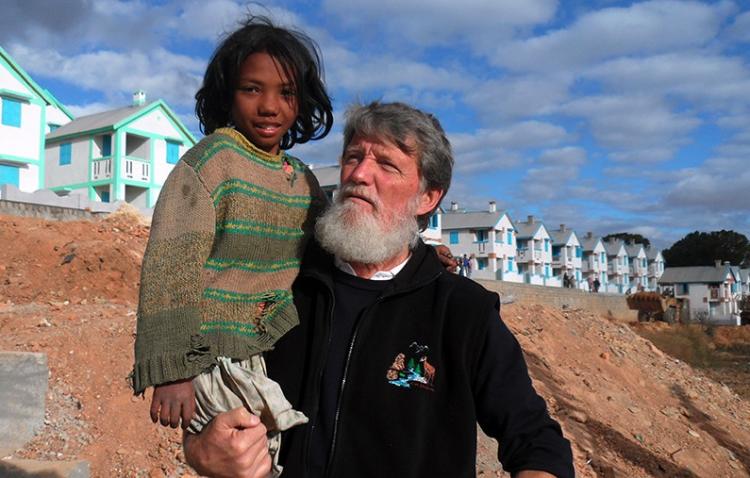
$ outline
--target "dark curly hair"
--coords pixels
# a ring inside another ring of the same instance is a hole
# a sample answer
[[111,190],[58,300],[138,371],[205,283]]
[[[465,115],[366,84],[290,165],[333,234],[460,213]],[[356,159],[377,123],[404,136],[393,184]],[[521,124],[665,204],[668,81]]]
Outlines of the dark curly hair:
[[241,23],[241,27],[225,38],[217,48],[207,68],[202,85],[196,94],[196,113],[199,119],[201,131],[207,135],[219,128],[232,125],[232,107],[236,84],[241,65],[250,54],[261,52],[267,53],[279,63],[287,77],[293,79],[298,105],[298,115],[293,125],[284,135],[280,145],[281,149],[289,149],[295,144],[323,138],[329,133],[333,123],[332,105],[322,80],[322,65],[316,43],[304,33],[276,26],[265,16],[251,16]]

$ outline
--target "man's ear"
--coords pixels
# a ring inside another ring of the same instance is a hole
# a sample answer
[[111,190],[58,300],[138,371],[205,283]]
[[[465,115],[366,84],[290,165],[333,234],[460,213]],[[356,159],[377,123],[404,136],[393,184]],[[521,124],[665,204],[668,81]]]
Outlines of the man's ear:
[[420,194],[420,199],[419,206],[417,210],[417,215],[420,216],[428,213],[436,208],[443,196],[444,191],[440,189],[428,189]]

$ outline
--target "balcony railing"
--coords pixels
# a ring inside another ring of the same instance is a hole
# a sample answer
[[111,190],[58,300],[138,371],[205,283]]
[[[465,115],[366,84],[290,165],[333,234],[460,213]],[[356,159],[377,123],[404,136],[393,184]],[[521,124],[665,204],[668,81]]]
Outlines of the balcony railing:
[[92,161],[91,166],[92,169],[91,174],[92,180],[108,179],[112,177],[112,159],[102,159],[98,160]]
[[518,255],[517,262],[528,262],[532,261],[534,262],[541,263],[542,258],[542,254],[541,250],[532,249],[532,250],[526,249],[522,250],[519,250]]
[[150,180],[150,163],[139,158],[130,157],[126,157],[124,167],[122,174],[124,178],[147,182]]

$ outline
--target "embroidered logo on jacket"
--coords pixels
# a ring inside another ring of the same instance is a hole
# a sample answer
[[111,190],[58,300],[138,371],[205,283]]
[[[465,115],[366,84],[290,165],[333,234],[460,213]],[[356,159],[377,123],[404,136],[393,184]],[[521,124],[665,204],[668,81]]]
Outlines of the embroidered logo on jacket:
[[400,387],[409,388],[417,388],[432,391],[434,390],[435,367],[428,362],[429,347],[425,345],[420,345],[416,342],[412,342],[408,349],[408,353],[399,353],[390,367],[387,372],[386,377],[390,384]]

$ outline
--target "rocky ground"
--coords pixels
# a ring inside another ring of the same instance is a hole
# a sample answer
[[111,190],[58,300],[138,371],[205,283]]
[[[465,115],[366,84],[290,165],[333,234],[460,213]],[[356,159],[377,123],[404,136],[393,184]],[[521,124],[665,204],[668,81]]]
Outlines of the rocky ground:
[[[0,239],[6,246],[0,253],[0,350],[45,352],[48,356],[50,376],[45,425],[40,435],[13,456],[51,460],[89,460],[93,477],[127,476],[170,477],[193,476],[180,451],[180,433],[149,423],[147,399],[133,397],[126,379],[131,367],[139,266],[149,231],[135,214],[124,211],[101,221],[49,222],[33,219],[0,216]],[[750,383],[741,375],[734,382],[711,372],[697,371],[641,336],[652,333],[579,310],[512,304],[504,307],[503,317],[523,345],[534,383],[573,444],[578,477],[696,476],[750,476],[750,403],[735,392]],[[480,437],[477,476],[504,476],[495,459],[495,444]],[[731,332],[712,332],[717,341]]]

